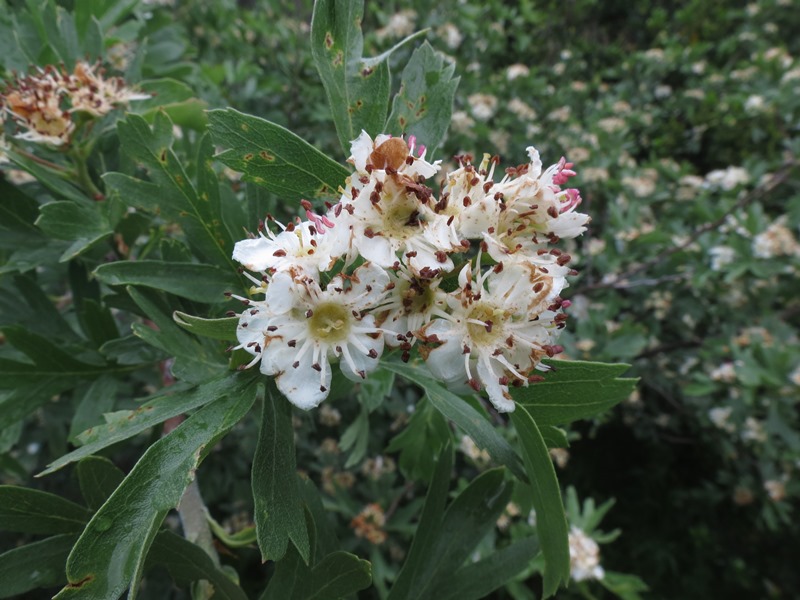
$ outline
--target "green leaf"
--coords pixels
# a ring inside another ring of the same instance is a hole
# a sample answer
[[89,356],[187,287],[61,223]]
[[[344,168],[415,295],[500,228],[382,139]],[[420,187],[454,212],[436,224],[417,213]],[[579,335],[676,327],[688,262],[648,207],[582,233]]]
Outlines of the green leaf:
[[569,551],[567,523],[558,482],[547,447],[536,423],[524,406],[520,405],[511,414],[511,419],[517,431],[522,449],[523,457],[530,482],[531,499],[537,514],[537,532],[545,560],[544,579],[544,597],[553,596],[561,583],[567,584],[570,576]]
[[147,566],[161,566],[166,568],[177,583],[184,584],[199,580],[209,581],[214,587],[214,598],[225,600],[247,600],[247,596],[237,584],[221,569],[217,566],[203,549],[189,541],[169,531],[161,531],[155,538],[147,557]]
[[196,335],[224,341],[237,341],[236,329],[239,319],[238,317],[230,317],[214,319],[209,319],[193,316],[180,311],[173,312],[173,321],[186,330]]
[[454,573],[450,581],[438,587],[433,597],[439,600],[479,600],[489,597],[492,592],[496,590],[530,566],[532,559],[540,549],[536,538],[525,538],[493,552],[487,557],[463,567]]
[[79,433],[103,422],[102,414],[112,411],[120,381],[112,376],[103,375],[91,382],[88,386],[83,385],[75,392],[74,397],[79,400],[74,412],[70,426],[68,440],[73,441]]
[[389,600],[410,598],[411,587],[427,566],[427,562],[431,554],[431,550],[439,533],[439,527],[443,516],[448,495],[450,478],[453,465],[453,453],[451,444],[447,444],[439,455],[420,518],[410,550],[389,596]]
[[76,544],[67,561],[67,584],[55,598],[71,598],[116,600],[131,583],[135,586],[141,574],[145,557],[161,523],[169,510],[177,506],[187,485],[191,482],[205,450],[211,447],[248,412],[257,395],[258,381],[240,378],[240,384],[231,387],[228,395],[206,406],[191,416],[174,430],[151,446],[108,500],[94,515]]
[[[434,536],[428,538],[428,543],[418,549],[425,557],[416,561],[419,566],[412,578],[403,569],[389,598],[435,599],[439,597],[439,590],[452,585],[454,573],[463,565],[486,534],[494,528],[496,520],[510,501],[513,485],[503,481],[505,470],[495,469],[481,474],[461,492],[446,510]],[[395,591],[404,577],[411,579],[399,589],[408,590],[403,594]]]
[[102,213],[100,204],[79,203],[71,201],[60,201],[46,204],[41,207],[41,214],[35,223],[51,237],[72,242],[60,258],[60,262],[65,262],[74,258],[91,248],[112,234],[113,230],[106,216]]
[[623,600],[641,600],[642,596],[639,592],[646,592],[650,590],[645,582],[637,576],[632,574],[626,574],[610,571],[606,571],[604,577],[600,580],[600,584],[607,589]]
[[131,298],[147,317],[155,323],[157,330],[142,323],[133,323],[132,328],[134,333],[148,343],[163,350],[169,355],[176,357],[172,372],[178,378],[185,381],[196,383],[204,382],[228,370],[226,362],[217,344],[204,339],[199,339],[187,333],[175,324],[171,317],[171,307],[164,302],[160,295],[150,290],[129,287],[125,289]]
[[125,476],[124,472],[116,466],[107,458],[95,456],[88,456],[79,461],[76,467],[80,488],[87,505],[93,511],[99,509],[113,493],[122,482]]
[[515,402],[524,406],[539,425],[558,425],[593,416],[607,410],[628,397],[639,379],[618,377],[630,367],[625,364],[610,364],[576,361],[545,361],[555,369],[544,374],[545,380],[522,388],[513,388],[511,392]]
[[20,421],[35,411],[41,406],[51,401],[52,397],[71,385],[64,378],[40,374],[35,367],[21,363],[0,360],[0,370],[5,375],[9,374],[9,369],[13,369],[20,381],[15,387],[13,383],[14,377],[9,377],[6,383],[15,388],[8,395],[0,396],[0,429],[4,429]]
[[450,124],[455,93],[460,79],[454,76],[455,62],[447,63],[442,55],[437,54],[430,44],[425,42],[416,49],[403,72],[400,89],[394,98],[391,112],[384,131],[397,135],[407,134],[416,136],[421,144],[425,144],[433,151],[442,141]]
[[291,404],[274,388],[274,384],[270,379],[263,405],[260,433],[252,468],[252,484],[254,500],[254,517],[262,560],[280,560],[286,553],[290,539],[307,565],[310,561],[311,549],[296,473],[294,434],[291,421]]
[[436,462],[440,452],[452,440],[452,434],[447,420],[431,404],[426,398],[422,398],[416,405],[408,423],[390,442],[386,452],[400,452],[398,463],[400,470],[408,479],[415,480],[429,481],[433,476]]
[[363,36],[361,30],[364,4],[362,0],[341,1],[333,0],[317,0],[314,5],[311,28],[311,43],[312,55],[327,95],[340,143],[346,155],[350,155],[350,144],[364,129],[374,137],[382,131],[387,115],[391,81],[388,64],[382,55],[380,63],[363,58]]
[[409,381],[423,387],[431,404],[446,417],[454,422],[470,436],[478,447],[487,451],[493,459],[506,466],[523,481],[528,481],[520,460],[511,446],[483,416],[467,402],[446,389],[438,382],[433,379],[420,367],[410,364],[387,362],[382,366],[400,375]]
[[548,448],[569,448],[569,442],[565,431],[555,426],[544,425],[540,427],[540,432]]
[[92,513],[79,505],[56,495],[34,489],[0,484],[0,530],[46,535],[81,532]]
[[263,119],[241,113],[232,109],[209,111],[209,131],[215,144],[226,149],[215,157],[229,167],[243,173],[243,179],[262,185],[285,200],[335,196],[339,187],[343,185],[350,172],[339,164],[293,133],[283,127]]
[[209,200],[206,193],[197,190],[192,184],[180,161],[172,150],[172,122],[162,110],[155,114],[152,129],[142,116],[130,114],[116,126],[123,152],[138,164],[147,169],[150,181],[145,181],[119,173],[105,174],[104,179],[110,194],[117,194],[126,205],[157,214],[180,225],[190,243],[204,258],[215,264],[232,270],[236,268],[231,259],[233,241],[224,226],[218,209]]
[[106,416],[106,424],[94,427],[76,437],[82,446],[51,463],[39,476],[48,475],[70,463],[81,459],[119,442],[134,436],[173,417],[187,412],[222,398],[230,389],[238,387],[241,374],[228,374],[224,376],[190,389],[173,386],[152,397],[133,411],[119,411]]
[[[282,600],[286,599],[303,600],[310,594],[312,582],[311,577],[311,566],[306,564],[295,546],[291,544],[287,547],[284,557],[276,563],[274,573],[259,600]],[[315,547],[314,523],[309,513],[305,513],[306,526],[309,533],[310,547]]]
[[370,585],[372,580],[371,565],[368,561],[360,559],[355,555],[342,551],[337,551],[326,556],[311,570],[311,592],[306,596],[307,600],[332,600],[348,596],[366,588]]
[[238,277],[231,272],[212,265],[178,262],[166,262],[154,260],[139,260],[135,261],[120,261],[101,265],[93,272],[96,278],[109,285],[137,285],[161,290],[194,301],[206,303],[218,303],[226,300],[225,293],[242,287]]
[[348,469],[357,464],[363,459],[366,454],[369,438],[369,421],[368,412],[363,408],[358,416],[348,427],[341,436],[340,443],[341,450],[350,452],[346,462],[344,468]]
[[0,226],[4,229],[24,233],[34,237],[42,237],[34,224],[39,212],[39,206],[36,200],[24,193],[21,189],[0,177],[0,196],[4,199],[0,206]]
[[71,534],[65,534],[52,537],[10,550],[0,555],[0,581],[4,582],[0,590],[0,598],[8,598],[15,597],[35,589],[51,587],[62,584],[66,581],[64,567],[71,549],[77,539],[77,535]]
[[19,154],[10,149],[7,153],[9,158],[16,166],[34,176],[38,182],[50,191],[57,197],[64,198],[81,203],[87,201],[87,196],[78,188],[58,172],[44,166],[25,155]]

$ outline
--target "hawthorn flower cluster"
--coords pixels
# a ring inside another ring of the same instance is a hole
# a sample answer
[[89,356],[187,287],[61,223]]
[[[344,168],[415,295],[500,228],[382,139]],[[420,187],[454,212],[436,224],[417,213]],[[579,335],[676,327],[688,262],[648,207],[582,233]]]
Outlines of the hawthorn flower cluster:
[[263,301],[236,296],[248,306],[240,316],[237,332],[238,346],[254,356],[246,368],[259,363],[262,373],[275,377],[278,388],[291,402],[305,410],[317,406],[329,393],[334,362],[346,377],[359,382],[375,369],[385,348],[398,348],[404,361],[417,351],[433,374],[451,388],[485,390],[499,412],[515,410],[508,386],[524,386],[541,379],[535,371],[547,369],[539,361],[562,350],[555,342],[565,323],[568,302],[559,297],[571,273],[569,256],[557,247],[561,239],[575,237],[585,230],[589,217],[575,210],[582,201],[578,190],[564,186],[575,173],[565,159],[544,170],[538,151],[530,146],[526,163],[510,169],[496,182],[497,157],[486,156],[476,165],[470,156],[456,156],[460,167],[444,176],[437,193],[426,183],[440,172],[440,161],[426,161],[426,149],[414,140],[381,135],[373,139],[364,131],[351,145],[353,172],[340,189],[341,198],[322,215],[314,214],[310,203],[303,201],[307,218],[284,225],[269,217],[255,236],[237,243],[232,257],[260,277],[247,274],[254,284],[249,296],[264,295]]
[[147,99],[149,95],[137,93],[127,87],[123,79],[116,77],[106,77],[99,63],[78,62],[70,73],[65,67],[48,66],[34,74],[19,77],[3,92],[1,105],[16,123],[21,132],[16,137],[23,140],[50,145],[56,147],[68,145],[77,127],[76,114],[82,114],[94,118],[103,117],[115,108],[126,105],[133,100]]

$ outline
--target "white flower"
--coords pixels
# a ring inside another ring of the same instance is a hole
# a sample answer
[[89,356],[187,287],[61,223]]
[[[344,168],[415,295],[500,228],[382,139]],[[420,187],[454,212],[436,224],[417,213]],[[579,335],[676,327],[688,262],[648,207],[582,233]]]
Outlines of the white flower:
[[278,272],[267,285],[267,296],[265,302],[250,302],[250,307],[242,313],[237,330],[238,347],[254,355],[249,367],[260,361],[261,373],[275,376],[278,389],[295,405],[306,410],[315,407],[328,396],[331,383],[331,361],[338,359],[343,375],[358,382],[376,367],[384,346],[381,330],[375,326],[374,316],[366,312],[383,298],[389,279],[384,269],[365,263],[349,277],[336,276],[323,291],[314,278],[306,276],[293,277],[289,272]]
[[[232,258],[250,270],[260,272],[273,271],[278,272],[301,268],[304,272],[318,279],[318,272],[329,270],[341,253],[346,249],[341,247],[340,238],[332,234],[321,234],[316,226],[310,222],[306,221],[298,224],[290,223],[277,235],[264,226],[260,228],[258,237],[237,242],[234,247]],[[326,218],[326,222],[333,224]]]
[[441,311],[446,305],[445,292],[440,289],[441,278],[426,279],[415,276],[408,268],[401,266],[395,271],[389,271],[389,291],[384,299],[374,311],[385,334],[386,345],[395,347],[400,346],[404,352],[403,359],[408,360],[408,353],[416,339],[415,334],[432,319],[435,309]]
[[605,574],[603,569],[600,565],[599,545],[581,529],[573,525],[568,535],[570,560],[570,573],[572,578],[576,581],[583,581],[589,579],[603,579]]
[[361,137],[354,142],[351,160],[359,172],[348,179],[340,203],[335,207],[334,219],[339,236],[346,235],[350,251],[348,262],[354,260],[358,255],[385,268],[394,267],[404,261],[417,274],[430,278],[440,270],[448,271],[453,269],[453,263],[448,253],[465,249],[448,222],[448,217],[435,213],[433,207],[433,191],[421,182],[437,171],[439,165],[424,161],[424,148],[418,159],[413,156],[414,140],[409,140],[410,148],[399,138],[380,136],[374,142],[363,132]]
[[[589,221],[588,215],[574,211],[581,202],[579,191],[574,188],[564,189],[560,187],[576,174],[571,165],[563,158],[543,172],[539,153],[532,147],[528,147],[530,163],[512,172],[492,188],[496,197],[502,199],[503,204],[496,238],[504,244],[509,252],[515,252],[519,245],[538,244],[542,242],[538,236],[548,238],[553,244],[561,238],[574,238],[584,232]],[[495,260],[503,260],[500,256],[492,255]]]
[[421,330],[420,338],[435,347],[423,354],[432,373],[447,384],[458,386],[467,383],[475,390],[486,389],[494,406],[501,412],[513,412],[515,405],[508,388],[509,384],[525,385],[538,379],[530,373],[535,369],[546,370],[540,363],[542,357],[555,355],[561,348],[553,345],[565,318],[559,311],[561,304],[558,294],[564,284],[533,265],[516,264],[506,268],[501,264],[481,274],[478,258],[475,272],[468,263],[459,275],[459,289],[447,296],[448,312],[434,311],[436,318]]
[[61,146],[69,141],[75,128],[69,114],[62,106],[62,84],[58,72],[50,68],[46,71],[42,71],[38,74],[17,79],[14,85],[5,95],[6,110],[12,115],[18,126],[27,130],[15,136],[19,139],[56,146]]
[[138,93],[127,87],[123,79],[119,77],[105,77],[99,63],[94,65],[84,62],[78,62],[71,74],[63,73],[63,84],[71,103],[71,112],[85,112],[97,117],[102,117],[118,106],[126,105],[131,101],[149,99],[149,94]]

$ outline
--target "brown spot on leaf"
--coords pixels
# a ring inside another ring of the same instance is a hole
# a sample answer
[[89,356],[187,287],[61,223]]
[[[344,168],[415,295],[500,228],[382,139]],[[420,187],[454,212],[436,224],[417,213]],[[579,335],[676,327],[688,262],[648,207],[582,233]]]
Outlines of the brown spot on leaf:
[[254,156],[252,153],[247,153],[249,154],[244,155],[243,160],[248,161],[252,160]]
[[334,41],[331,32],[326,32],[325,39],[325,44],[326,48],[331,49],[334,43]]
[[80,580],[76,582],[71,582],[67,584],[67,587],[77,589],[82,587],[86,584],[95,579],[95,575],[88,575]]
[[263,150],[259,152],[259,156],[266,161],[271,162],[275,160],[275,156],[266,151],[267,150]]

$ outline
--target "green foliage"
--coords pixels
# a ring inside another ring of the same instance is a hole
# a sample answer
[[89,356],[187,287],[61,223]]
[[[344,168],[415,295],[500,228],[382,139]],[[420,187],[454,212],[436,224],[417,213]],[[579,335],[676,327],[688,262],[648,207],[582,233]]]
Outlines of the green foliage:
[[381,131],[386,120],[391,84],[387,53],[371,60],[363,56],[363,38],[360,26],[363,15],[363,0],[351,2],[338,2],[334,0],[322,0],[315,3],[311,27],[311,48],[314,61],[325,89],[342,150],[349,156],[350,141],[356,139],[362,130],[369,132]]
[[[77,117],[72,143],[54,147],[22,140],[6,116],[0,176],[0,598],[28,594],[88,598],[178,597],[190,586],[195,597],[252,598],[532,598],[540,586],[559,597],[657,597],[790,595],[799,586],[792,560],[797,553],[798,368],[797,242],[800,208],[797,197],[798,17],[784,1],[725,7],[693,0],[676,8],[660,0],[641,7],[581,0],[566,12],[560,3],[461,2],[386,4],[320,1],[294,2],[187,1],[170,8],[130,0],[56,1],[0,2],[0,76],[5,88],[37,67],[100,60],[106,70],[151,97],[120,106],[101,119]],[[389,360],[360,385],[337,377],[327,403],[311,413],[294,412],[268,381],[260,419],[249,409],[259,396],[260,376],[235,370],[252,358],[238,350],[226,356],[238,324],[222,294],[248,288],[231,258],[232,246],[269,213],[285,224],[295,219],[297,199],[336,201],[350,169],[342,160],[360,131],[412,135],[440,158],[467,153],[517,156],[532,143],[545,155],[572,159],[593,228],[567,248],[581,272],[564,291],[572,318],[560,339],[572,360],[553,360],[542,381],[511,390],[518,409],[507,419],[476,396],[447,390],[418,365]],[[575,526],[601,546],[602,579],[570,580],[566,535]],[[191,480],[207,503],[194,513],[182,498]],[[563,509],[552,460],[567,488]]]
[[391,113],[386,124],[385,130],[394,134],[414,135],[432,151],[439,145],[445,136],[451,120],[453,101],[459,81],[459,77],[454,77],[455,67],[454,63],[446,64],[444,58],[436,53],[432,46],[426,42],[415,50],[403,72],[400,89],[393,100]]
[[309,563],[311,551],[296,475],[294,444],[291,422],[291,406],[271,385],[263,404],[259,441],[254,458],[252,480],[254,503],[254,515],[258,543],[263,561],[271,560],[278,561],[284,556],[290,540],[305,564]]
[[314,197],[333,197],[349,173],[343,167],[285,128],[260,118],[240,113],[232,109],[213,111],[209,113],[211,135],[215,143],[226,149],[215,158],[233,169],[242,172],[245,181],[251,181],[263,186],[287,200]]

